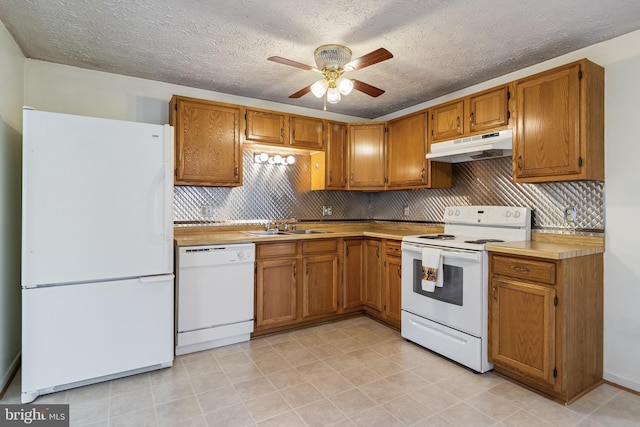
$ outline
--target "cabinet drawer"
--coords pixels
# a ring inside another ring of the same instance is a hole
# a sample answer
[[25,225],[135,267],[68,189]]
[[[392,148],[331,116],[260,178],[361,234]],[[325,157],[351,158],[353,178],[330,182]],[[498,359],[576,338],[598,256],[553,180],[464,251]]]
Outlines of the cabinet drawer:
[[296,257],[296,242],[282,242],[284,243],[260,244],[256,245],[256,257],[259,258],[292,257]]
[[392,256],[396,256],[400,257],[401,255],[401,247],[400,243],[392,242],[387,242],[386,245],[386,254]]
[[305,241],[302,243],[303,247],[303,254],[324,253],[330,252],[332,253],[336,253],[338,248],[338,241],[335,239]]
[[554,262],[542,261],[512,257],[502,256],[493,256],[493,273],[507,276],[520,278],[554,285],[556,282],[556,266]]

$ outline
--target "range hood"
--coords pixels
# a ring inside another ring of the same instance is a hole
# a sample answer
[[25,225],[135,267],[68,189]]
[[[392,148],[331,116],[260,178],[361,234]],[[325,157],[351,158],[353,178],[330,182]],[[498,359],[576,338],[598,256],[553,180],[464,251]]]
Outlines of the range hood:
[[426,158],[435,161],[453,163],[487,159],[510,156],[512,155],[512,130],[508,129],[497,132],[493,132],[484,134],[431,144],[431,152],[426,155]]

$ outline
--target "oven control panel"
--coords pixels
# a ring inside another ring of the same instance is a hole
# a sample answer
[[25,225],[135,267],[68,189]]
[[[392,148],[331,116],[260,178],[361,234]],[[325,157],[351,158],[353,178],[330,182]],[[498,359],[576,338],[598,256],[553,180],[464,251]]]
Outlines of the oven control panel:
[[452,224],[468,224],[517,227],[526,227],[530,225],[531,217],[531,212],[529,208],[524,207],[502,206],[452,206],[445,208],[444,217],[444,222]]

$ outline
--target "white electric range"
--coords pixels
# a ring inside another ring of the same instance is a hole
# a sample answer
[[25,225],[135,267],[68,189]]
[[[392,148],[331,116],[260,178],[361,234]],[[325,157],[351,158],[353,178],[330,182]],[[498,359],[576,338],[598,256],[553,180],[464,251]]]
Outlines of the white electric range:
[[[531,235],[531,210],[525,207],[493,206],[452,206],[444,209],[444,232],[439,234],[425,234],[404,237],[402,243],[402,317],[401,335],[407,339],[479,372],[486,372],[494,367],[487,361],[488,289],[488,259],[485,243],[529,240]],[[437,249],[442,257],[443,286],[431,291],[424,289],[422,285],[423,249]]]

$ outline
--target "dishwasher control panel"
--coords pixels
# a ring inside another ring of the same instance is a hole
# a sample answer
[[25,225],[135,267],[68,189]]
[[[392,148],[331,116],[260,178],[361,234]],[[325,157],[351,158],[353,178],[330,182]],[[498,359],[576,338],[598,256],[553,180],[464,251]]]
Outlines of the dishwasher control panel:
[[199,246],[183,247],[179,248],[179,253],[180,267],[194,267],[208,265],[216,265],[228,263],[247,262],[255,262],[255,244],[250,244],[209,245]]

